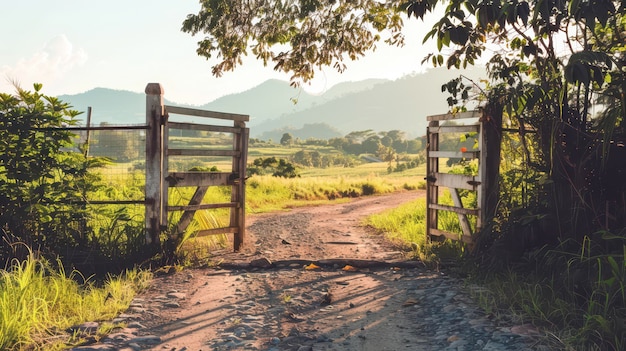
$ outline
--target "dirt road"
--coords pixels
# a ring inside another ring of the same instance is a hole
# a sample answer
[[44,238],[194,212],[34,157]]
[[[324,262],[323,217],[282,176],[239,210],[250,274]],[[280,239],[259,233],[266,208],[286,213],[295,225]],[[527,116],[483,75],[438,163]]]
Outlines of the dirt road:
[[422,190],[381,196],[364,197],[345,203],[295,209],[284,212],[248,216],[248,229],[245,247],[240,254],[227,250],[215,253],[216,268],[186,270],[156,278],[148,291],[141,295],[122,318],[139,321],[128,327],[136,327],[108,337],[112,345],[118,337],[117,348],[181,351],[186,350],[288,350],[301,351],[324,350],[528,350],[527,339],[532,332],[522,328],[515,331],[497,326],[473,304],[461,282],[442,273],[428,270],[419,262],[407,260],[407,253],[361,225],[363,217],[425,196]]

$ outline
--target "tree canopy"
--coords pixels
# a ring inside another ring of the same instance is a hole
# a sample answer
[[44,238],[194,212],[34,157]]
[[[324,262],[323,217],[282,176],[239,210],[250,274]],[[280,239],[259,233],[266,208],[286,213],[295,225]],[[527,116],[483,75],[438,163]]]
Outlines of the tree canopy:
[[346,69],[344,58],[357,59],[373,49],[378,41],[383,40],[390,44],[401,45],[404,39],[401,31],[403,23],[401,14],[404,10],[401,4],[371,0],[346,1],[342,0],[211,0],[201,2],[201,10],[196,14],[190,14],[184,22],[181,30],[194,34],[202,33],[207,36],[198,43],[197,54],[207,58],[218,57],[221,61],[212,67],[213,74],[220,77],[224,72],[232,70],[242,63],[242,57],[250,52],[267,65],[271,62],[276,70],[286,72],[292,75],[292,82],[307,81],[313,77],[315,69],[324,66],[331,66],[341,72]]

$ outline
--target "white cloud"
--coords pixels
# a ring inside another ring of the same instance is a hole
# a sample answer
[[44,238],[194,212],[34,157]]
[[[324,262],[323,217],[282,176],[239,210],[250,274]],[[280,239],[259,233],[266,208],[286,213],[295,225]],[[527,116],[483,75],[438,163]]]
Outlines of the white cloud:
[[87,53],[81,48],[76,48],[68,39],[65,35],[60,35],[49,40],[40,51],[34,53],[31,57],[18,60],[15,64],[11,66],[5,65],[0,68],[0,75],[5,78],[0,83],[0,91],[7,92],[12,92],[11,82],[16,81],[23,87],[29,89],[33,83],[43,83],[44,87],[54,85],[57,81],[62,80],[65,74],[74,68],[83,65],[87,60]]

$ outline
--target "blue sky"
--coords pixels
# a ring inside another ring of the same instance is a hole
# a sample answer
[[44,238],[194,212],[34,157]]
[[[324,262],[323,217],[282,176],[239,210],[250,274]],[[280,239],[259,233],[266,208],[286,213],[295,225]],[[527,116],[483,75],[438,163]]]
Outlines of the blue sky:
[[[12,0],[3,4],[0,16],[0,30],[2,37],[0,48],[0,92],[14,92],[10,80],[16,80],[23,88],[30,88],[34,82],[44,83],[44,93],[50,95],[74,94],[101,87],[142,92],[148,82],[159,82],[164,86],[166,99],[179,103],[202,104],[212,101],[221,96],[247,90],[271,78],[288,80],[288,75],[276,72],[251,58],[233,72],[228,72],[218,79],[210,74],[212,62],[198,56],[195,51],[197,39],[179,30],[187,14],[197,12],[200,6],[197,0],[119,0],[97,1],[75,0]],[[420,61],[431,50],[421,46],[422,39],[429,27],[414,20],[406,20],[407,44],[402,48],[389,47],[381,42],[376,51],[355,62],[348,61],[348,70],[340,75],[330,67],[317,74],[311,85],[303,87],[310,92],[320,92],[342,81],[355,81],[370,78],[384,78],[395,79],[404,75],[423,71]]]

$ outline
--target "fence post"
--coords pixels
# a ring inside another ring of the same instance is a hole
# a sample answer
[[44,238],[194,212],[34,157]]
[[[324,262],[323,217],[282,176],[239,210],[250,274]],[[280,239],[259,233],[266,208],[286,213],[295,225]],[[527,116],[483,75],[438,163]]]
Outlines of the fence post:
[[238,151],[240,156],[233,158],[232,169],[233,174],[236,174],[238,178],[235,184],[232,188],[231,201],[235,201],[238,203],[236,208],[231,209],[230,227],[236,226],[238,229],[234,236],[234,251],[239,252],[245,239],[245,189],[246,169],[247,157],[248,139],[249,129],[245,127],[245,122],[235,122],[235,127],[240,129],[240,132],[234,135],[234,149]]
[[161,226],[162,210],[162,189],[163,185],[162,166],[163,159],[161,151],[163,142],[162,127],[162,117],[164,113],[164,108],[163,97],[164,91],[162,87],[159,83],[150,83],[145,87],[146,99],[146,123],[148,127],[146,134],[146,173],[145,198],[146,244],[151,245],[155,245],[159,243],[159,237]]
[[497,210],[499,195],[499,172],[501,153],[502,131],[502,113],[503,109],[499,103],[489,103],[484,108],[480,119],[481,125],[481,136],[482,140],[480,165],[484,165],[481,176],[483,194],[478,205],[481,207],[481,228],[487,224],[487,221],[494,217]]
[[426,179],[427,187],[426,218],[426,233],[430,240],[431,229],[438,229],[438,211],[434,208],[430,208],[430,204],[438,204],[438,188],[435,184],[435,177],[439,170],[439,158],[433,157],[430,156],[430,151],[439,151],[439,132],[435,129],[439,129],[439,121],[430,121],[427,130],[426,160],[427,164],[427,170]]

